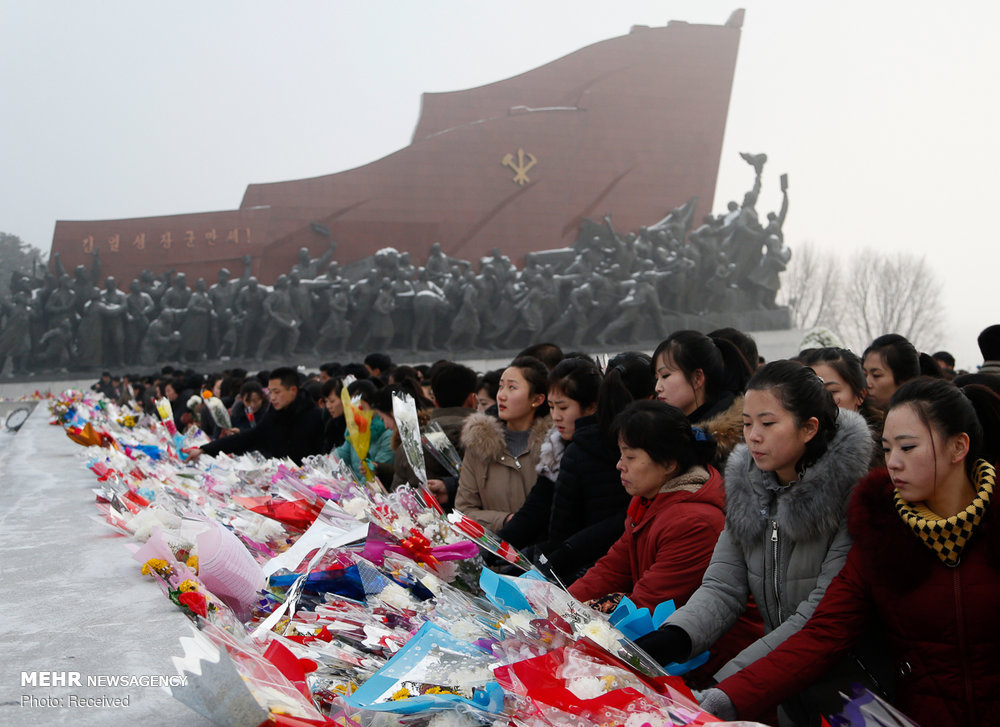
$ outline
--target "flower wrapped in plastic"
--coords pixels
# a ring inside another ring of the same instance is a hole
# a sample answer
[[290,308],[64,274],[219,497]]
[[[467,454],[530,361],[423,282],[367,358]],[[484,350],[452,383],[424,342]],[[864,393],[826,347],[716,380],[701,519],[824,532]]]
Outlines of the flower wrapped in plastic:
[[532,562],[519,551],[494,533],[476,521],[457,510],[454,510],[446,516],[454,529],[474,542],[482,549],[508,562],[525,571],[539,572]]
[[426,623],[420,629],[393,658],[344,701],[351,706],[376,711],[385,711],[407,714],[452,710],[459,706],[487,713],[499,713],[503,708],[504,694],[494,680],[491,668],[495,663],[492,655],[480,647],[453,636],[433,623]]
[[173,659],[177,672],[188,677],[185,685],[171,688],[172,695],[215,723],[251,727],[270,721],[280,725],[284,719],[308,720],[316,724],[325,724],[326,720],[316,707],[305,685],[305,674],[315,668],[315,664],[296,658],[279,645],[270,645],[263,654],[252,645],[239,641],[226,631],[208,624],[190,637],[180,639],[185,655]]
[[341,399],[343,404],[346,427],[346,437],[358,457],[366,483],[374,485],[377,490],[384,489],[379,485],[375,485],[377,480],[367,463],[367,456],[369,451],[371,439],[371,424],[374,413],[371,409],[364,411],[360,408],[360,396],[352,398],[348,390],[348,385],[346,381],[341,393]]
[[454,445],[437,421],[429,421],[422,430],[422,442],[424,446],[439,463],[448,471],[450,475],[456,477],[460,476],[462,465],[462,459]]
[[419,423],[415,402],[412,396],[404,392],[397,391],[393,393],[393,415],[401,442],[401,446],[408,462],[419,484],[427,484],[426,468],[421,443]]
[[587,639],[526,660],[495,668],[494,675],[505,691],[521,697],[514,719],[532,725],[564,725],[579,724],[581,719],[588,724],[618,724],[637,727],[644,724],[661,725],[706,724],[719,721],[702,711],[683,682],[678,677],[649,677]]

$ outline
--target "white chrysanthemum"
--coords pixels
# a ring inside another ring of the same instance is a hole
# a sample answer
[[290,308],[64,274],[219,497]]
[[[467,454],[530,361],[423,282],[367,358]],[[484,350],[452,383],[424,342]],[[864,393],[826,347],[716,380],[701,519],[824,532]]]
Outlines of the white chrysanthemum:
[[406,609],[413,608],[413,600],[408,591],[396,583],[390,582],[379,592],[378,597],[382,602],[390,606],[402,609]]
[[579,635],[588,637],[601,646],[609,651],[613,652],[619,644],[619,639],[621,635],[607,623],[603,621],[594,619],[584,624],[577,629]]
[[365,521],[369,507],[369,503],[366,499],[359,497],[354,497],[340,502],[341,507],[352,516],[359,520]]
[[573,693],[579,699],[594,699],[606,693],[603,682],[599,677],[593,676],[586,676],[582,677],[577,677],[567,680],[566,685],[567,689]]

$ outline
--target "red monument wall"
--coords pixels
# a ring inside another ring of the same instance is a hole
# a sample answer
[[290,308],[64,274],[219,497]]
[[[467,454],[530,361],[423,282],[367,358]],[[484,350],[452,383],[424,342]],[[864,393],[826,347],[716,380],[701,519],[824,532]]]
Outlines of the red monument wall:
[[[172,267],[209,278],[222,263],[237,274],[241,255],[251,253],[258,276],[266,283],[290,267],[300,246],[320,255],[329,245],[310,223],[324,224],[338,243],[337,259],[347,264],[388,245],[411,252],[414,261],[423,261],[431,244],[438,240],[449,255],[475,260],[497,246],[517,261],[527,252],[565,246],[574,240],[581,219],[612,214],[615,228],[624,231],[651,224],[696,194],[699,198],[696,219],[711,210],[739,40],[741,15],[723,27],[672,22],[664,28],[634,28],[629,34],[595,44],[516,77],[464,91],[426,95],[411,145],[365,166],[317,178],[249,185],[238,211],[129,220],[57,223],[52,250],[61,252],[67,268],[85,260],[87,250],[98,246],[108,272],[128,279],[144,266],[157,271]],[[145,249],[133,245],[133,236],[147,232]]]

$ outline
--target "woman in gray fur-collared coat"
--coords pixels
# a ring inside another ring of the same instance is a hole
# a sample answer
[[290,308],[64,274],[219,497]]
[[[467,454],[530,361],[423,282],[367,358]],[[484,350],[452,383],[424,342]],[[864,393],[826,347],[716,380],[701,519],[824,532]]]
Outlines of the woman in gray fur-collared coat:
[[[714,677],[719,681],[765,655],[804,625],[844,563],[851,543],[846,527],[846,506],[853,487],[868,469],[873,443],[865,421],[859,414],[837,408],[814,371],[795,362],[776,361],[761,368],[749,383],[744,403],[744,443],[735,448],[726,467],[726,522],[699,590],[657,631],[638,642],[663,663],[685,660],[710,648],[737,621],[751,595],[764,621],[765,635],[731,660]],[[820,711],[839,706],[836,689],[819,687],[818,699],[800,699],[781,705],[779,724],[817,725]],[[723,720],[733,707],[719,690],[708,690],[702,706]],[[864,672],[852,672],[853,681],[863,681]]]

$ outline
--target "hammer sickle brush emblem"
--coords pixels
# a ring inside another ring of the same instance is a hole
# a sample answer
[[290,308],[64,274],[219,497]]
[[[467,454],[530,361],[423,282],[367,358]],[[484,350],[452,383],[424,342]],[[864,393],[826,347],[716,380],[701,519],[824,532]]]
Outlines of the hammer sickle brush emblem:
[[513,155],[509,153],[504,156],[501,163],[504,166],[508,167],[516,173],[512,181],[517,184],[522,186],[530,181],[526,173],[537,163],[537,159],[533,154],[524,152],[523,148],[519,148],[517,152],[517,156],[516,163]]

